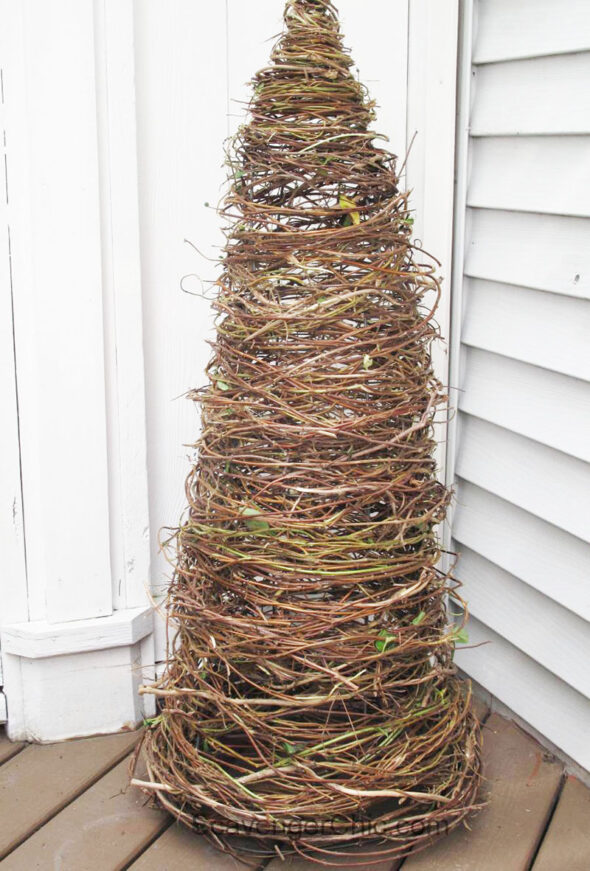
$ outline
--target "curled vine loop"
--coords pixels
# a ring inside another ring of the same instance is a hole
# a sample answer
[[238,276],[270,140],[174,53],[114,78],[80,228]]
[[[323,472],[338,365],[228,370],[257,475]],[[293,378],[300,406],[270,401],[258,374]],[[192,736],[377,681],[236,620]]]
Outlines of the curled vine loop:
[[352,60],[344,47],[331,0],[288,0],[284,28],[269,65],[255,76],[249,121],[236,136],[231,164],[233,180],[222,210],[230,223],[216,302],[217,334],[206,387],[191,394],[203,411],[197,463],[187,481],[188,514],[176,535],[175,569],[167,611],[179,634],[164,676],[150,691],[160,699],[160,714],[147,730],[144,745],[148,771],[143,787],[178,818],[219,838],[238,830],[330,864],[345,865],[345,846],[367,843],[355,861],[379,861],[427,844],[435,831],[456,826],[475,805],[480,763],[479,729],[470,709],[470,690],[458,680],[452,660],[458,629],[449,625],[444,601],[457,594],[455,582],[438,567],[441,551],[435,528],[444,518],[450,495],[435,475],[433,422],[446,397],[433,372],[429,348],[439,332],[433,318],[439,287],[435,262],[413,244],[408,194],[400,189],[395,160],[370,128],[375,112],[365,90],[351,73]]

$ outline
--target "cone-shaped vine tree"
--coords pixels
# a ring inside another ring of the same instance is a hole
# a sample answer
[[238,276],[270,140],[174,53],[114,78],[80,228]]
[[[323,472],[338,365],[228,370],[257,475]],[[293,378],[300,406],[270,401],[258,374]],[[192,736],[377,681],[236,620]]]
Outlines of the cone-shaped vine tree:
[[231,162],[233,181],[223,209],[230,223],[217,300],[217,334],[207,387],[193,395],[203,406],[198,461],[187,482],[189,514],[176,534],[177,552],[167,611],[178,627],[177,644],[163,680],[153,688],[162,706],[145,737],[149,789],[181,821],[221,834],[237,828],[303,852],[320,849],[329,863],[346,844],[382,837],[379,854],[400,855],[460,821],[474,805],[479,769],[479,735],[466,688],[456,677],[451,658],[458,632],[449,627],[445,604],[452,582],[437,566],[441,552],[435,529],[443,518],[450,496],[435,476],[433,419],[445,396],[431,369],[430,346],[437,333],[431,304],[439,289],[433,265],[413,248],[408,195],[399,191],[394,156],[376,145],[372,104],[351,71],[331,0],[287,0],[284,32],[273,52],[270,66],[255,76],[250,121],[238,133]]

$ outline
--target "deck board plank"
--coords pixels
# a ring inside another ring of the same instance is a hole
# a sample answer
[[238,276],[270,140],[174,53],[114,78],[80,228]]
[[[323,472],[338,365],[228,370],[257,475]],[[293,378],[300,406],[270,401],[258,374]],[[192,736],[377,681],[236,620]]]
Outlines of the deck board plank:
[[[265,867],[264,871],[317,871],[321,868],[326,866],[319,865],[315,862],[299,857],[290,856],[284,862],[280,858],[274,859]],[[395,860],[390,859],[374,864],[370,864],[371,860],[367,858],[367,864],[363,864],[358,860],[359,864],[350,865],[343,863],[339,865],[332,864],[330,867],[334,869],[346,868],[357,869],[357,871],[397,871],[401,864],[401,860]],[[354,851],[350,851],[351,861],[354,861]],[[376,851],[384,847],[376,847]],[[323,857],[325,862],[327,857]],[[367,847],[363,848],[366,852]]]
[[472,698],[472,705],[473,713],[480,723],[484,723],[490,712],[490,708],[487,702],[483,698],[474,695]]
[[140,791],[129,786],[128,759],[123,760],[23,843],[3,861],[4,871],[51,871],[58,868],[62,871],[114,871],[125,867],[169,825],[170,818],[164,812],[148,807],[145,798]]
[[23,743],[10,742],[4,733],[0,733],[0,765],[1,765],[17,754],[23,749],[24,745]]
[[554,871],[560,867],[568,871],[587,871],[590,866],[590,790],[576,778],[570,775],[566,782],[550,824],[533,867],[533,871]]
[[489,804],[469,821],[470,829],[459,827],[427,849],[408,858],[401,871],[522,871],[528,869],[540,841],[560,787],[563,769],[562,764],[548,756],[540,745],[511,722],[493,713],[484,727],[484,784],[481,797],[489,799]]
[[30,745],[0,767],[0,859],[17,846],[124,757],[136,742],[138,737],[136,733],[124,733],[95,738],[71,741],[50,745]]
[[[230,855],[222,852],[203,836],[175,822],[131,865],[129,871],[200,871],[245,871],[247,866]],[[263,864],[262,860],[253,862],[253,867],[259,867]]]

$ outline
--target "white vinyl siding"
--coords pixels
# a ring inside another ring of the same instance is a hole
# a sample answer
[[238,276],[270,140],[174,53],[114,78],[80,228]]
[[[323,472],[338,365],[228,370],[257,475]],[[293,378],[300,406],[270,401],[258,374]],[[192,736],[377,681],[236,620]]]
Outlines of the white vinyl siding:
[[532,726],[586,768],[590,768],[590,275],[590,3],[571,0],[558,4],[550,0],[474,0],[465,4],[467,26],[474,31],[465,35],[459,73],[463,83],[459,115],[468,131],[458,155],[459,194],[463,172],[463,202],[459,196],[456,226],[464,264],[453,315],[456,323],[451,350],[459,414],[452,446],[458,494],[452,523],[453,547],[461,554],[457,569],[471,613],[470,643],[492,642],[457,653],[458,664]]

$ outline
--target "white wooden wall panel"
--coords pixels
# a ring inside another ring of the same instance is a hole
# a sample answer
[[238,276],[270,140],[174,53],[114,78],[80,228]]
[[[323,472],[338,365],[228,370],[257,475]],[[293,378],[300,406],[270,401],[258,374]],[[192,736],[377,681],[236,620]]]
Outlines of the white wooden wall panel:
[[590,73],[590,52],[481,65],[477,67],[476,80],[477,95],[472,116],[472,135],[578,134],[590,132],[590,95],[587,84]]
[[227,68],[226,85],[228,105],[228,135],[234,135],[240,125],[246,121],[248,104],[251,96],[251,87],[250,82],[255,73],[269,63],[270,53],[276,37],[281,33],[283,24],[282,17],[284,5],[280,0],[259,0],[256,9],[256,15],[252,15],[252,8],[239,0],[227,0]]
[[[459,479],[456,500],[457,504],[453,532],[460,552],[467,547],[585,619],[590,621],[590,585],[588,581],[588,568],[590,564],[590,544],[499,497],[465,480]],[[466,574],[459,562],[461,576],[465,578]]]
[[[443,385],[449,385],[449,358],[447,341],[451,331],[451,271],[453,240],[453,212],[458,25],[459,0],[409,0],[408,96],[407,143],[408,151],[406,185],[411,192],[411,205],[415,212],[414,243],[434,256],[440,263],[439,276],[442,280],[442,295],[436,317],[444,341],[432,345],[433,369]],[[446,416],[443,412],[434,429],[438,444],[435,457],[441,480],[447,479],[446,456]],[[443,535],[448,544],[448,527],[444,526]],[[395,39],[390,50],[395,53]]]
[[[352,0],[339,0],[338,5],[346,45],[350,47],[360,79],[368,86],[371,96],[377,103],[377,120],[373,127],[390,140],[387,146],[398,156],[398,169],[403,165],[406,155],[408,132],[408,52],[409,0],[394,0],[384,3],[379,0],[373,0],[372,7]],[[379,28],[373,26],[374,20],[379,20]],[[392,41],[395,41],[396,50],[392,53]]]
[[466,278],[466,298],[469,302],[466,308],[462,329],[463,344],[474,346],[547,369],[590,381],[590,356],[587,345],[590,334],[590,308],[587,301],[515,286]]
[[[187,391],[204,383],[204,368],[211,352],[205,340],[213,337],[210,307],[206,299],[183,292],[179,284],[185,275],[184,287],[192,294],[208,293],[217,276],[216,265],[207,258],[217,257],[224,238],[214,208],[220,199],[225,178],[223,144],[228,131],[226,16],[225,3],[208,4],[205,15],[202,6],[189,0],[177,0],[173,7],[158,0],[143,0],[135,5],[135,32],[140,214],[146,377],[150,518],[152,534],[152,579],[156,590],[167,582],[169,567],[158,551],[158,532],[164,525],[176,526],[185,507],[184,481],[189,469],[190,446],[199,435],[199,416],[194,404],[183,398]],[[200,254],[183,241],[187,239],[199,248]]]
[[[0,0],[0,23],[2,162],[0,245],[2,372],[0,380],[5,415],[2,459],[10,460],[10,474],[0,480],[1,502],[12,505],[3,533],[3,570],[0,576],[0,625],[4,688],[8,710],[8,735],[18,740],[50,740],[112,730],[140,721],[147,709],[136,695],[137,681],[153,672],[152,617],[147,595],[149,552],[135,122],[132,0],[59,0],[50,6],[34,0],[16,4]],[[63,691],[57,699],[53,690],[60,677]],[[119,664],[113,663],[112,649],[120,647]],[[17,648],[9,640],[19,636]]]
[[[452,242],[452,227],[441,222],[439,213],[452,198],[454,181],[447,168],[452,164],[455,145],[454,132],[449,136],[449,119],[455,113],[456,72],[455,68],[458,4],[447,1],[434,4],[424,0],[411,0],[409,18],[410,36],[407,144],[409,149],[407,180],[412,193],[411,203],[415,213],[414,231],[419,244],[445,264],[442,275],[445,280],[449,280]],[[443,335],[447,336],[448,314],[444,302],[438,313]],[[438,157],[438,163],[432,159],[435,153]]]
[[6,104],[20,103],[10,127],[9,180],[16,205],[10,220],[14,242],[13,277],[17,362],[30,613],[31,619],[69,620],[106,615],[112,611],[109,529],[99,184],[93,3],[88,0],[59,0],[51,5],[36,0],[27,0],[10,10],[10,20],[18,19],[23,34],[24,81],[18,79],[14,65],[12,78],[4,83]]
[[590,217],[590,152],[587,139],[579,136],[509,137],[484,137],[474,140],[472,150],[473,169],[468,192],[468,205],[477,207]]
[[499,699],[583,766],[589,767],[590,689],[587,673],[590,637],[590,218],[587,192],[590,175],[590,51],[590,4],[569,0],[557,5],[546,0],[465,0],[460,79],[459,124],[461,135],[458,157],[452,363],[451,368],[458,393],[459,420],[451,426],[451,462],[460,480],[452,525],[456,550],[462,553],[456,571],[471,609],[470,640],[483,646],[458,652],[457,662]]
[[[0,625],[28,618],[28,611],[20,455],[18,405],[15,360],[15,341],[13,321],[13,289],[11,259],[12,244],[8,195],[8,159],[7,148],[9,137],[4,89],[5,67],[9,50],[18,49],[18,33],[5,29],[0,35],[0,56],[2,60],[0,84],[0,406],[3,420],[0,439],[0,546],[3,556],[0,574]],[[6,12],[1,5],[0,12]]]
[[[7,153],[8,127],[4,97],[4,79],[8,55],[16,46],[9,41],[16,34],[5,29],[0,34],[0,407],[3,411],[3,423],[0,444],[0,546],[4,558],[0,578],[0,626],[13,620],[26,619],[28,615],[27,589],[19,437],[18,404],[15,361],[15,342],[13,322],[13,296],[11,258],[11,238],[8,194],[8,158]],[[0,657],[0,724],[7,718],[6,698],[1,688],[4,682],[2,664]],[[5,12],[4,5],[0,3],[0,16]]]
[[479,64],[492,61],[575,52],[590,48],[590,30],[588,26],[588,0],[569,0],[566,4],[552,0],[482,0],[478,4],[478,29],[474,47],[474,61]]

